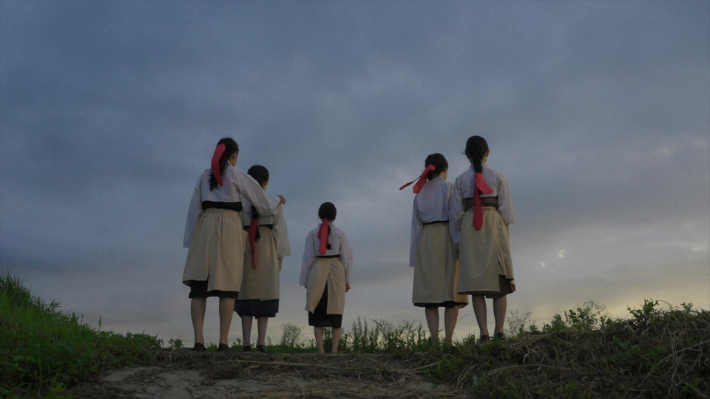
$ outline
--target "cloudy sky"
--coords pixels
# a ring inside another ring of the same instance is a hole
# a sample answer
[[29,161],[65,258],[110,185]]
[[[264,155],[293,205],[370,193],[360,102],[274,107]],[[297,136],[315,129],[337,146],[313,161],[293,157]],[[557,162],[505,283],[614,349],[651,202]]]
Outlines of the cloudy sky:
[[[519,220],[510,230],[518,291],[509,298],[509,310],[529,311],[538,322],[591,299],[606,305],[611,314],[620,317],[649,298],[710,308],[710,3],[703,1],[665,2],[454,2],[73,2],[5,1],[0,1],[0,262],[5,271],[18,276],[36,294],[82,316],[90,324],[117,331],[142,332],[192,342],[188,290],[180,281],[187,251],[181,244],[191,191],[221,136],[232,136],[240,144],[239,168],[261,163],[271,171],[270,194],[284,194],[293,255],[283,261],[281,313],[270,323],[269,336],[278,341],[282,322],[306,327],[305,290],[297,284],[306,232],[316,226],[318,204],[331,200],[338,208],[337,224],[349,234],[355,257],[352,289],[347,297],[344,325],[356,318],[424,321],[423,311],[411,305],[412,270],[407,266],[413,193],[396,189],[421,173],[426,155],[439,151],[449,159],[451,181],[469,166],[462,152],[468,136],[483,135],[492,149],[488,164],[507,176]],[[217,300],[208,301],[206,340],[217,342]],[[461,311],[458,336],[478,333],[470,306]],[[239,322],[235,318],[230,339],[241,337]]]

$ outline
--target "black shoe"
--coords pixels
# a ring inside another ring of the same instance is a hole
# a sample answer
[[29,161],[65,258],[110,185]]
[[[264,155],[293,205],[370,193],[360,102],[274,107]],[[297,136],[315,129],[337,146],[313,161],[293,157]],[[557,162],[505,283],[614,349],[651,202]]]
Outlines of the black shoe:
[[192,351],[198,352],[199,351],[205,351],[206,349],[206,347],[201,343],[195,343],[194,347],[193,347]]
[[506,340],[506,337],[504,333],[502,332],[500,332],[495,334],[495,338],[499,340]]
[[230,347],[228,345],[220,343],[217,350],[219,352],[226,351],[230,351]]
[[483,343],[490,342],[490,337],[487,335],[481,335],[480,338],[480,342]]
[[257,345],[256,350],[258,352],[263,353],[267,353],[267,352],[264,345]]
[[241,352],[252,352],[251,347],[250,345],[246,345],[242,347]]

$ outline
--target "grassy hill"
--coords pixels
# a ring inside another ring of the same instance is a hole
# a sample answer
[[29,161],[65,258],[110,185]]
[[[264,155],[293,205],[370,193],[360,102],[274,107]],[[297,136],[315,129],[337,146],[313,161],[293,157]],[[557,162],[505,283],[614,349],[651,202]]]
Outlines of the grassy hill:
[[[464,395],[475,398],[635,398],[709,398],[710,392],[710,312],[685,304],[678,308],[647,299],[639,309],[630,309],[627,319],[611,319],[605,316],[603,307],[590,302],[579,308],[556,315],[550,322],[540,326],[528,323],[525,316],[512,314],[508,324],[514,328],[508,340],[481,344],[473,336],[462,340],[451,351],[432,348],[427,334],[420,325],[375,321],[373,326],[359,320],[341,338],[340,351],[347,354],[376,354],[397,360],[400,364],[409,364],[409,371],[434,382],[446,384]],[[107,370],[134,364],[155,364],[182,359],[193,367],[199,363],[197,355],[179,350],[182,343],[172,340],[166,349],[161,339],[142,334],[117,334],[88,327],[73,313],[62,312],[56,302],[46,303],[31,294],[18,279],[6,275],[0,278],[0,397],[66,397],[67,389],[88,381],[94,381]],[[270,354],[257,361],[248,360],[262,369],[277,373],[288,364],[293,369],[314,367],[306,362],[289,359],[290,353],[315,352],[312,341],[304,341],[297,326],[287,325],[280,343],[269,347]],[[221,357],[239,360],[242,353],[212,354],[204,367],[214,367]],[[241,376],[235,370],[226,370],[224,375]],[[364,361],[363,374],[372,372]],[[389,374],[384,367],[378,375]],[[353,374],[351,364],[346,374]]]

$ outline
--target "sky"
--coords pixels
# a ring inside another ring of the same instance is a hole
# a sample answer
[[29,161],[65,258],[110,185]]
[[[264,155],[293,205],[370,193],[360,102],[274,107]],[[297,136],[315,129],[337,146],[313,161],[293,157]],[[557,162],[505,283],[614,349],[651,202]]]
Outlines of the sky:
[[[463,153],[467,137],[483,135],[491,148],[488,165],[507,176],[518,218],[510,230],[517,291],[508,298],[508,312],[529,312],[538,325],[591,299],[605,306],[612,317],[623,317],[650,298],[677,306],[686,301],[710,310],[710,3],[703,1],[665,2],[450,1],[446,2],[251,2],[203,1],[149,2],[27,1],[1,0],[0,15],[0,269],[18,277],[35,294],[105,330],[139,332],[192,343],[188,288],[180,282],[187,254],[181,243],[192,190],[220,138],[231,135],[240,145],[238,168],[261,164],[270,170],[269,194],[283,194],[292,252],[282,265],[280,314],[269,322],[268,336],[278,342],[284,322],[298,325],[309,339],[304,289],[298,281],[306,233],[317,226],[317,206],[329,200],[339,209],[336,224],[348,234],[354,253],[354,270],[343,319],[346,331],[355,319],[425,322],[423,309],[411,305],[412,271],[408,264],[413,193],[397,188],[421,174],[427,154],[442,153],[448,159],[450,181],[470,167]],[[209,300],[205,328],[206,341],[218,342],[217,299]],[[470,305],[461,311],[456,337],[479,333]],[[233,319],[230,342],[241,337],[238,318]]]

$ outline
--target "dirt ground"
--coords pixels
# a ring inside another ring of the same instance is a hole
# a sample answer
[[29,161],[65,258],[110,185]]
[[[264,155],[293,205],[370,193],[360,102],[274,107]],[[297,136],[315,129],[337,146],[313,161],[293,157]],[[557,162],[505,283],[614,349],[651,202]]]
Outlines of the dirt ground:
[[436,366],[436,362],[428,363],[425,355],[419,360],[402,360],[389,355],[355,354],[320,355],[312,354],[264,354],[231,352],[227,353],[207,352],[198,353],[184,352],[165,352],[155,364],[124,368],[109,372],[97,382],[89,383],[74,388],[69,391],[78,398],[169,398],[173,399],[290,398],[468,398],[467,392],[449,386],[434,384],[424,376],[428,368]]

